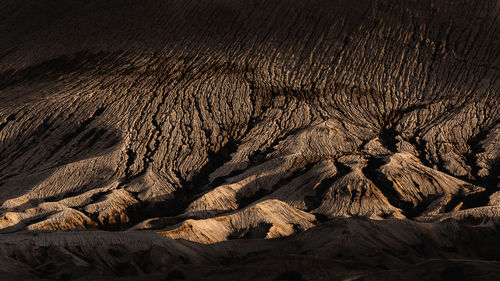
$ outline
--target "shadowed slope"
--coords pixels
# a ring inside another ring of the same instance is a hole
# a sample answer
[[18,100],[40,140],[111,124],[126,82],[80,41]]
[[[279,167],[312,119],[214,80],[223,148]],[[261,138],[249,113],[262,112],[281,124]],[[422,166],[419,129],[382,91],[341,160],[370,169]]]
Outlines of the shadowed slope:
[[[268,238],[290,235],[322,224],[327,219],[362,216],[378,220],[382,232],[392,224],[405,224],[393,219],[441,222],[451,218],[472,225],[490,221],[498,216],[500,121],[500,7],[496,1],[323,1],[319,0],[301,1],[179,1],[29,1],[2,1],[0,8],[0,228],[3,233],[27,230],[154,230],[165,235],[205,243],[244,238]],[[416,272],[431,265],[413,263],[410,272]],[[444,225],[431,223],[418,226],[440,228]],[[303,278],[287,272],[281,278]]]

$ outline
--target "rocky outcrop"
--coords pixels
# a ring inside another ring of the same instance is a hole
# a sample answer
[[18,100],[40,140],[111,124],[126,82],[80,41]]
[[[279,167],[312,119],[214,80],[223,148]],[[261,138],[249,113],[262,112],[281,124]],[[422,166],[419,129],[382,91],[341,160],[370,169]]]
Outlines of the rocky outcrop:
[[[492,1],[459,7],[451,3],[406,3],[374,2],[368,5],[351,1],[300,3],[288,6],[278,1],[259,3],[199,2],[189,9],[171,8],[155,2],[129,3],[116,10],[113,3],[100,4],[92,1],[85,4],[52,2],[53,8],[34,14],[38,4],[21,10],[15,4],[5,4],[20,13],[16,18],[6,13],[1,26],[3,36],[0,115],[2,212],[36,213],[38,224],[42,219],[40,213],[26,211],[44,202],[60,203],[72,209],[64,214],[76,214],[102,228],[123,228],[150,218],[184,215],[205,218],[224,212],[238,210],[265,197],[281,200],[300,210],[329,216],[416,217],[427,212],[448,212],[453,206],[444,207],[448,194],[462,202],[471,193],[483,194],[470,199],[486,198],[497,190],[499,100],[498,95],[498,61],[494,51],[498,45],[496,7]],[[22,20],[29,17],[35,22],[43,22],[43,13],[51,14],[52,21],[31,30]],[[62,201],[88,194],[79,206],[69,206]],[[342,158],[359,157],[358,164],[341,164]],[[106,198],[92,194],[104,189]],[[431,204],[436,211],[426,209],[435,199],[443,202]],[[64,48],[54,46],[64,38]],[[475,207],[483,202],[463,204]]]
[[303,211],[297,210],[278,200],[267,200],[248,207],[240,211],[229,215],[200,220],[187,220],[178,226],[174,226],[174,229],[159,233],[166,237],[176,239],[180,238],[196,242],[205,243],[211,243],[223,241],[230,239],[249,238],[276,238],[290,235],[296,232],[305,230],[314,226],[315,218],[314,216]]
[[273,238],[295,234],[336,218],[366,217],[380,221],[381,229],[412,220],[429,223],[418,226],[440,228],[449,218],[465,224],[489,223],[498,216],[500,121],[500,28],[499,17],[500,7],[496,1],[405,1],[396,3],[387,0],[235,1],[224,0],[114,1],[6,1],[0,3],[0,229],[2,233],[45,230],[155,231],[168,237],[208,243],[245,238]]

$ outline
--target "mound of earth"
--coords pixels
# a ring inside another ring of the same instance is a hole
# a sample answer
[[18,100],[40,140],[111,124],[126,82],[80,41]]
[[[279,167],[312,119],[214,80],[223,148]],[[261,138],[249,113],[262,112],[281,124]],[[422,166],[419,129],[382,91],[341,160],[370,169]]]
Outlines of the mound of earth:
[[36,279],[83,280],[148,277],[160,280],[190,279],[335,280],[419,280],[454,279],[487,280],[499,273],[496,250],[500,203],[500,6],[497,1],[426,1],[352,0],[267,1],[201,0],[137,1],[9,0],[0,3],[0,231],[1,271],[12,280]]

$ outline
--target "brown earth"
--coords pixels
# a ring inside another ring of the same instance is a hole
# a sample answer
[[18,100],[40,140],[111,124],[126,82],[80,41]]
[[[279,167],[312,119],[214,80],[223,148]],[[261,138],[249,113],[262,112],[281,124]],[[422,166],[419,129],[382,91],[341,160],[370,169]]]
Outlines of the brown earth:
[[312,1],[207,1],[140,1],[12,0],[0,2],[0,233],[1,271],[8,280],[89,280],[114,278],[168,280],[375,280],[491,280],[500,273],[498,222],[500,211],[500,8],[498,1],[364,1],[358,0]]

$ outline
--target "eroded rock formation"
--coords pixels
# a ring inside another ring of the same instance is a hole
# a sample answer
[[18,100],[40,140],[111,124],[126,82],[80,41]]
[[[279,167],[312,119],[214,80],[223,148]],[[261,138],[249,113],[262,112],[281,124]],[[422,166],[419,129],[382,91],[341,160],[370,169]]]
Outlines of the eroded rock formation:
[[[335,237],[322,237],[320,229],[327,220],[360,216],[383,221],[358,224],[358,232],[373,231],[375,237],[393,229],[410,236],[413,228],[438,228],[445,235],[455,235],[439,222],[451,219],[467,224],[491,223],[491,235],[497,235],[494,219],[499,214],[500,94],[500,5],[495,1],[305,1],[60,1],[4,1],[0,6],[0,232],[4,233],[28,232],[26,238],[41,230],[80,230],[59,235],[72,238],[74,247],[90,236],[108,235],[93,230],[118,231],[131,239],[178,244],[153,233],[204,243],[247,238],[257,239],[283,237],[310,229],[305,234],[276,242],[286,244],[313,236],[338,242]],[[35,265],[41,259],[20,259],[7,245],[14,234],[5,234],[2,246],[12,267],[33,268],[33,276],[43,276],[44,271]],[[110,265],[96,265],[92,252],[79,253],[59,244],[54,249],[91,260],[89,264],[103,270]],[[201,246],[203,259],[221,259],[216,246]],[[420,261],[408,262],[415,274],[427,266],[441,270],[440,265],[415,265],[427,256],[419,252]],[[471,261],[475,271],[499,266]],[[363,280],[362,270],[342,278]],[[42,234],[47,244],[55,243],[52,234]],[[228,247],[241,247],[235,240]],[[368,279],[379,280],[374,272]]]

